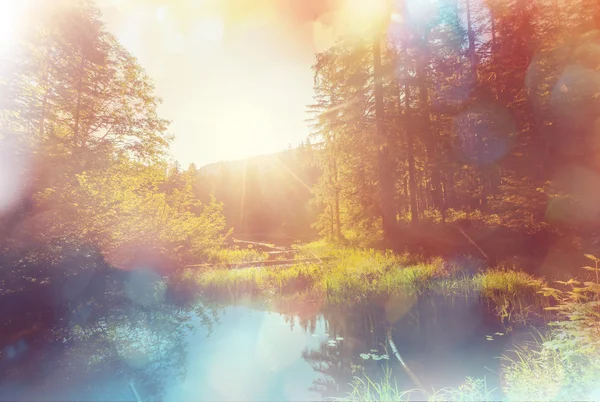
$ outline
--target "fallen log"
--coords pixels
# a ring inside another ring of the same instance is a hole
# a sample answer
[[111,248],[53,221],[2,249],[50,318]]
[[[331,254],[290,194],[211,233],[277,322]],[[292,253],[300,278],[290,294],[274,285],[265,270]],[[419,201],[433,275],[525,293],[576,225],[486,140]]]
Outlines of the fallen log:
[[305,258],[303,259],[275,260],[259,261],[253,261],[238,263],[228,263],[206,264],[198,264],[186,265],[185,268],[233,268],[263,267],[272,266],[277,266],[312,263],[319,264],[323,262],[323,261],[328,259],[310,258]]
[[254,246],[257,246],[269,249],[283,251],[289,251],[290,249],[286,247],[277,246],[273,244],[262,242],[256,242],[237,239],[234,238],[233,241],[235,244],[240,243],[246,244]]

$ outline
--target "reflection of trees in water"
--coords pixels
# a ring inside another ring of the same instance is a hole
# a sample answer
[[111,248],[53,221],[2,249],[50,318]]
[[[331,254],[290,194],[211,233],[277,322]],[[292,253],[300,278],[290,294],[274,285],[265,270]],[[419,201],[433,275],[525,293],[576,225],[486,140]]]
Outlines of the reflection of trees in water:
[[94,384],[102,384],[106,380],[118,389],[98,391],[107,399],[113,399],[117,396],[133,397],[127,383],[132,381],[144,400],[161,400],[165,386],[172,378],[186,376],[187,337],[190,332],[203,326],[209,333],[217,319],[217,310],[212,306],[196,303],[178,304],[171,302],[165,291],[165,283],[158,275],[138,286],[133,293],[128,288],[128,275],[116,272],[117,278],[103,275],[90,282],[95,292],[86,292],[60,305],[60,314],[53,317],[41,331],[26,339],[29,349],[18,361],[8,362],[11,373],[8,377],[0,376],[0,383],[6,386],[10,383],[22,383],[23,387],[19,392],[41,394],[66,394],[74,391],[88,395],[94,394]]
[[138,306],[134,305],[112,308],[95,322],[82,326],[75,326],[71,332],[73,348],[70,354],[77,359],[77,364],[72,364],[73,369],[79,367],[92,373],[96,370],[104,371],[110,369],[116,374],[134,383],[144,400],[158,400],[162,398],[166,382],[175,377],[185,378],[187,366],[187,337],[191,331],[197,330],[201,326],[205,327],[209,335],[216,320],[216,311],[201,305],[183,308],[161,303],[151,306]]
[[377,372],[381,366],[379,362],[366,362],[360,357],[360,353],[374,349],[381,350],[385,337],[385,326],[383,310],[379,305],[334,306],[326,306],[316,318],[299,321],[303,329],[314,333],[315,328],[314,324],[320,318],[324,320],[329,339],[322,342],[317,350],[304,350],[302,355],[315,371],[323,375],[314,381],[311,390],[320,393],[324,398],[341,396],[348,392],[355,376],[360,375],[360,371]]
[[[467,350],[485,350],[473,348],[498,347],[494,345],[480,345],[485,342],[483,334],[500,330],[498,320],[487,312],[486,308],[473,300],[444,298],[430,295],[421,297],[400,297],[363,304],[335,306],[326,306],[312,318],[299,321],[304,330],[314,333],[314,323],[320,319],[324,320],[329,338],[320,344],[317,350],[306,349],[302,357],[322,376],[314,382],[312,389],[324,397],[341,396],[348,390],[347,384],[363,372],[373,379],[383,375],[382,364],[389,364],[393,369],[394,377],[400,386],[410,388],[414,387],[387,347],[386,329],[390,327],[398,349],[413,371],[428,386],[439,386],[438,381],[462,381],[466,375],[475,375],[464,370],[472,370],[474,366],[465,366],[456,370],[446,365],[440,366],[440,360],[449,361]],[[380,354],[388,353],[390,360],[362,360],[360,353],[369,353],[373,348]],[[329,343],[337,337],[342,337],[343,341]],[[495,357],[502,351],[490,353]],[[360,372],[356,370],[357,365],[361,367]]]
[[348,391],[347,384],[350,384],[354,375],[352,371],[353,361],[353,354],[345,349],[343,344],[332,346],[325,342],[322,342],[318,350],[306,350],[302,352],[302,356],[312,367],[317,372],[324,375],[320,378],[316,379],[310,389],[321,394],[324,397],[336,397]]

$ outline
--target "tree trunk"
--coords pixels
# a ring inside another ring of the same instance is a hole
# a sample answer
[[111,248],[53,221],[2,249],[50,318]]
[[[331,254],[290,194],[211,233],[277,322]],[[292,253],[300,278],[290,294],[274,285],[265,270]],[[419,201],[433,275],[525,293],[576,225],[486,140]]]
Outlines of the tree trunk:
[[457,205],[457,201],[455,195],[455,173],[453,168],[450,168],[448,174],[448,185],[447,192],[446,205],[452,208],[458,209],[456,203]]
[[84,77],[85,61],[85,56],[83,48],[81,51],[81,57],[79,69],[79,80],[77,88],[77,100],[76,109],[74,115],[74,126],[73,130],[74,134],[74,138],[77,145],[83,146],[84,144],[79,135],[80,127],[81,105],[82,101],[83,81]]
[[333,240],[334,238],[334,207],[330,204],[329,203],[330,216],[330,220],[329,218],[330,224],[330,240]]
[[[495,22],[494,11],[490,10],[491,29],[492,41],[492,46],[491,50],[493,55],[497,55],[496,27]],[[496,94],[496,100],[501,99],[501,87],[500,82],[498,65],[496,60],[493,60],[494,68],[493,67],[494,78],[494,82]]]
[[414,225],[418,224],[418,216],[417,195],[415,171],[414,148],[414,135],[411,124],[412,114],[410,104],[410,86],[405,82],[404,86],[405,108],[405,132],[407,148],[407,152],[406,154],[407,158],[409,181],[410,206],[411,210],[411,223]]
[[[332,224],[335,222],[335,231],[332,230],[332,235],[338,241],[342,239],[340,211],[340,195],[339,176],[337,160],[338,154],[336,134],[334,130],[331,133],[331,143],[330,145],[333,151],[333,156],[331,159],[331,184],[334,191],[334,198]],[[336,99],[332,91],[330,98],[331,105],[336,105]]]
[[38,128],[38,132],[39,140],[43,141],[45,133],[45,129],[46,111],[48,104],[48,100],[50,91],[49,86],[50,71],[51,59],[50,52],[46,46],[45,53],[44,65],[43,76],[43,84],[40,86],[43,88],[44,94],[42,100],[40,115],[40,119]]
[[433,207],[443,209],[441,200],[440,183],[440,175],[436,155],[436,140],[435,135],[431,127],[431,118],[429,104],[429,97],[425,69],[426,63],[424,54],[420,56],[419,65],[417,72],[417,78],[419,89],[420,106],[422,111],[422,121],[424,137],[426,140],[427,162],[428,168],[430,175],[430,183],[431,199]]
[[337,164],[337,154],[333,159],[333,163],[334,187],[334,205],[335,227],[335,236],[338,241],[342,239],[341,226],[340,212],[339,187],[339,178]]
[[382,219],[382,225],[385,242],[390,242],[393,238],[396,225],[396,218],[393,207],[393,182],[389,161],[389,145],[384,124],[384,106],[383,97],[381,49],[381,37],[377,33],[373,46],[374,68],[375,99],[376,141],[378,152],[378,170],[380,197],[380,207]]
[[477,81],[477,60],[475,46],[475,35],[472,27],[471,8],[471,0],[466,0],[467,22],[468,33],[469,53],[471,72],[471,77],[473,85],[475,85]]
[[[418,222],[418,214],[417,195],[415,171],[414,148],[414,133],[411,119],[412,119],[410,86],[408,82],[409,76],[405,73],[404,82],[404,116],[403,116],[401,95],[400,82],[396,85],[398,102],[398,115],[404,122],[404,133],[406,144],[406,157],[408,169],[408,183],[405,182],[405,195],[409,196],[410,202],[411,224],[415,226]],[[405,68],[408,68],[408,58],[405,43],[402,43],[402,53],[404,57]]]

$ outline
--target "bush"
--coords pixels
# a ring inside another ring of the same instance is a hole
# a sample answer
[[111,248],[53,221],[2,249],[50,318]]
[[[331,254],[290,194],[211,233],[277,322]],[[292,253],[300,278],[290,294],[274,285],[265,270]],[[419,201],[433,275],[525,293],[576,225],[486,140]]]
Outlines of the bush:
[[516,358],[506,358],[510,363],[503,368],[506,381],[505,393],[512,400],[597,400],[600,396],[600,387],[597,382],[600,377],[600,291],[598,260],[595,256],[587,255],[594,263],[595,267],[583,267],[587,270],[593,272],[594,281],[580,282],[572,279],[567,282],[557,281],[565,290],[548,287],[544,287],[540,292],[546,296],[553,298],[557,304],[546,309],[557,312],[558,320],[550,324],[552,329],[544,336],[539,336],[533,344],[524,346],[516,350]]

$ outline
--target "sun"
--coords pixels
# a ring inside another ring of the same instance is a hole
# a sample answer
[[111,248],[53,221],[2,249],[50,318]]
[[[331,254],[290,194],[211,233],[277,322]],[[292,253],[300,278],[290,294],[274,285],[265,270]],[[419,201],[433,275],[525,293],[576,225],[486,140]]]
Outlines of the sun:
[[370,20],[381,19],[387,13],[388,9],[388,0],[346,0],[346,7],[347,11],[353,15],[356,19],[361,20]]
[[365,34],[365,32],[377,30],[387,21],[389,20],[391,15],[390,10],[391,0],[345,0],[340,11],[337,27],[342,34],[347,34],[361,36]]
[[16,32],[17,26],[27,5],[28,1],[10,0],[0,0],[0,54],[3,54],[9,50],[14,44],[16,37]]
[[193,42],[205,48],[215,48],[220,45],[224,34],[224,24],[223,19],[218,16],[212,16],[200,20],[193,26],[191,34]]

